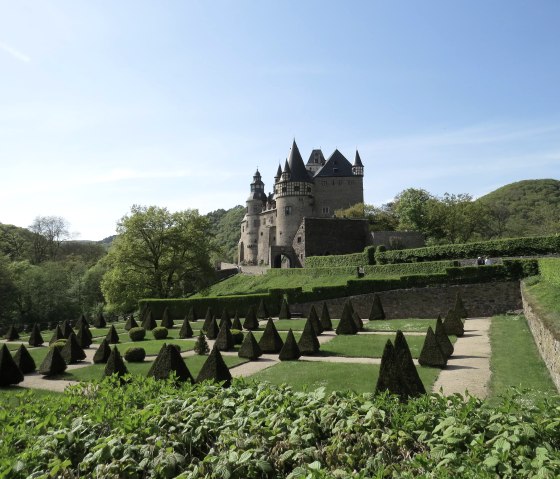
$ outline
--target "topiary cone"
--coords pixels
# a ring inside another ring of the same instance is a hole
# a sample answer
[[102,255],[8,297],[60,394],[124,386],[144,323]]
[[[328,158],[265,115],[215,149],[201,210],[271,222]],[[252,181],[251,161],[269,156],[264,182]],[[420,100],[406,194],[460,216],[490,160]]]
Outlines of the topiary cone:
[[15,326],[11,325],[5,335],[5,339],[8,341],[15,341],[19,339],[20,339],[19,333],[18,332]]
[[193,332],[192,328],[188,319],[186,318],[185,318],[180,329],[179,334],[179,338],[184,339],[188,338],[192,338],[194,333]]
[[247,330],[258,330],[259,328],[259,322],[256,315],[255,307],[252,304],[249,308],[245,318],[245,320],[243,324],[243,328]]
[[174,326],[174,322],[170,315],[168,308],[166,306],[163,312],[161,322],[161,326],[166,328],[171,330]]
[[363,329],[363,322],[362,320],[356,311],[355,310],[352,314],[353,319],[357,329],[359,331]]
[[227,322],[231,328],[231,318],[227,310],[227,308],[223,308],[221,317],[220,326],[221,328],[222,323]]
[[412,397],[416,397],[426,393],[425,388],[418,374],[418,372],[414,364],[411,353],[404,335],[401,330],[397,330],[395,341],[395,353],[396,363],[402,377],[404,385],[407,391],[408,396]]
[[61,355],[64,360],[67,364],[74,364],[86,358],[86,354],[78,343],[77,336],[72,332],[68,338],[65,345],[61,351]]
[[460,291],[457,291],[455,299],[454,308],[453,308],[459,317],[460,318],[464,318],[466,319],[468,315],[467,311],[464,305]]
[[266,306],[264,299],[261,299],[257,310],[257,318],[260,319],[266,319],[270,318],[270,315]]
[[59,340],[61,339],[65,339],[61,329],[59,325],[57,325],[51,338],[49,342],[49,344],[53,344]]
[[370,312],[369,319],[370,321],[377,320],[382,320],[386,318],[386,317],[380,298],[378,294],[374,294],[372,306]]
[[321,335],[323,331],[323,328],[320,321],[315,308],[312,304],[308,315],[308,319],[311,323],[311,324],[314,329],[317,336]]
[[41,334],[40,328],[38,323],[33,324],[33,328],[29,337],[28,344],[33,347],[37,347],[40,346],[45,343]]
[[90,332],[89,328],[86,323],[81,323],[78,329],[77,337],[78,343],[81,348],[89,348],[93,341],[91,332]]
[[128,372],[118,348],[114,346],[111,351],[104,370],[104,376],[111,376],[115,374],[121,378],[128,373]]
[[243,327],[242,328],[241,322],[237,313],[237,311],[232,322],[231,329],[235,329],[239,331],[242,331]]
[[103,314],[101,312],[97,314],[94,320],[94,326],[97,328],[105,328],[107,325],[106,321]]
[[320,320],[321,324],[322,327],[324,331],[332,331],[333,327],[329,311],[326,302],[323,302]]
[[442,351],[447,359],[453,354],[454,350],[454,346],[445,332],[444,326],[440,316],[439,315],[436,322],[436,326],[435,333],[436,339]]
[[337,335],[350,335],[357,334],[357,329],[356,324],[354,320],[350,304],[347,301],[344,306],[340,321],[335,331]]
[[447,363],[447,358],[441,348],[431,327],[429,326],[425,339],[418,361],[421,366],[444,368]]
[[314,329],[310,320],[307,318],[302,334],[298,343],[299,350],[302,355],[313,355],[317,353],[320,348],[320,344]]
[[86,318],[84,314],[82,313],[75,325],[76,329],[79,329],[84,323],[89,329],[89,325]]
[[246,358],[252,361],[257,359],[262,355],[262,351],[253,335],[250,330],[245,336],[242,344],[237,355],[242,358]]
[[219,328],[215,316],[210,322],[208,328],[209,329],[204,332],[206,332],[206,336],[208,339],[215,340],[217,337],[219,332]]
[[120,340],[117,332],[113,324],[111,326],[106,336],[107,341],[111,344],[118,344]]
[[285,342],[279,354],[280,361],[284,361],[297,360],[302,356],[300,351],[294,335],[292,329],[290,328]]
[[5,343],[0,349],[0,387],[4,387],[16,384],[18,384],[24,380],[23,374],[12,357]]
[[62,334],[64,339],[68,339],[69,335],[74,332],[72,328],[67,320],[66,320],[62,322],[61,328]]
[[233,328],[232,327],[232,322],[228,315],[224,316],[223,314],[222,317],[219,323],[219,328],[221,329],[224,325],[229,329]]
[[284,299],[283,297],[279,314],[279,319],[291,319],[291,315],[288,303],[285,297]]
[[210,326],[210,324],[212,320],[214,317],[213,311],[211,307],[208,307],[205,318],[204,323],[202,329],[206,331],[207,331]]
[[445,321],[443,322],[444,330],[447,335],[454,335],[459,337],[464,335],[464,325],[458,314],[455,310],[452,309],[448,311]]
[[194,308],[195,307],[191,307],[188,312],[186,317],[188,321],[192,322],[196,322],[198,318],[198,317]]
[[234,348],[234,339],[228,326],[227,322],[222,326],[220,327],[214,346],[217,349],[221,351],[226,351],[230,350]]
[[219,382],[224,382],[223,387],[229,387],[231,383],[232,377],[230,372],[223,359],[221,354],[217,348],[213,348],[210,354],[201,369],[195,382],[200,383],[207,380]]
[[48,352],[44,359],[39,367],[38,372],[45,376],[52,376],[56,375],[61,374],[65,371],[67,367],[66,363],[61,354],[58,348],[50,347]]
[[392,342],[388,339],[385,345],[383,352],[377,381],[375,389],[375,393],[379,393],[388,392],[397,395],[403,400],[407,397],[407,392],[402,383],[402,379],[396,361],[395,351]]
[[278,332],[272,319],[268,319],[265,329],[261,338],[259,342],[259,345],[263,353],[270,354],[278,354],[281,350],[283,346],[283,341]]
[[155,319],[154,319],[150,308],[148,306],[145,311],[144,318],[141,325],[144,329],[152,331],[157,325]]
[[95,353],[93,357],[93,362],[96,364],[106,363],[111,353],[111,349],[109,344],[106,338],[104,338],[99,347]]
[[131,314],[127,319],[127,320],[124,327],[125,330],[128,331],[133,328],[137,328],[138,326],[138,324],[134,318],[133,314]]
[[13,357],[14,361],[20,370],[24,375],[36,371],[36,364],[34,360],[30,354],[25,346],[21,344]]
[[183,382],[188,381],[194,384],[194,379],[180,354],[179,350],[173,345],[168,345],[164,344],[160,350],[147,375],[149,377],[153,377],[157,379],[168,379],[173,372],[177,380]]

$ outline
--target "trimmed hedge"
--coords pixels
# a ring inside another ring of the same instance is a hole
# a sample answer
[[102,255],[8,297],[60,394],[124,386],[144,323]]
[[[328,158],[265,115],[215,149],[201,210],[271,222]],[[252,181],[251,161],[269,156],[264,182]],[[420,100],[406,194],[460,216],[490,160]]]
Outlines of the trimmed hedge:
[[555,253],[560,253],[560,234],[551,236],[538,236],[518,238],[501,239],[463,244],[452,244],[402,250],[376,251],[375,256],[375,264],[400,263],[409,263],[423,261],[431,261],[449,259],[463,259],[472,258],[483,255],[493,257],[531,256]]
[[368,247],[362,252],[342,255],[322,256],[310,256],[305,258],[306,266],[311,268],[318,267],[356,266],[363,266],[369,264],[369,258],[367,250],[372,247]]

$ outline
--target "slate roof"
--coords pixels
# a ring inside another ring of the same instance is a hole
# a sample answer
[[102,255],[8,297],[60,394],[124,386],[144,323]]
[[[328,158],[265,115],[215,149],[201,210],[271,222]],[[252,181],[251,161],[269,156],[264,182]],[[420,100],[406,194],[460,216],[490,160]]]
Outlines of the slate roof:
[[349,177],[353,176],[352,165],[339,151],[337,148],[326,162],[324,166],[315,174],[315,178],[318,177]]
[[291,172],[291,181],[299,181],[310,182],[311,180],[300,153],[295,141],[294,139],[293,143],[288,160],[288,162]]
[[363,167],[363,166],[358,150],[356,150],[356,152],[354,164],[353,166]]

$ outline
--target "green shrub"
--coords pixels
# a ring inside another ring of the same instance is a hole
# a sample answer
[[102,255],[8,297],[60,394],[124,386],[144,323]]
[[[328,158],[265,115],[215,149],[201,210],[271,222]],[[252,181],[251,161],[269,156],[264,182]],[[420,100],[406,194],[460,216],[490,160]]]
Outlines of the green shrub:
[[106,321],[103,314],[101,312],[96,315],[96,316],[93,323],[96,328],[105,328],[107,325]]
[[452,355],[454,351],[454,347],[448,336],[445,331],[445,328],[442,321],[440,316],[438,316],[436,323],[435,335],[439,345],[447,359]]
[[329,311],[326,302],[323,302],[321,315],[320,320],[323,331],[332,331],[333,327]]
[[318,336],[322,334],[323,332],[323,328],[316,311],[315,307],[312,305],[309,312],[308,316],[308,320],[311,324],[314,329],[316,335]]
[[162,316],[161,323],[161,327],[164,327],[168,329],[172,329],[174,326],[174,322],[170,315],[168,307],[165,307]]
[[62,373],[67,369],[67,365],[60,352],[61,348],[55,347],[50,347],[48,352],[44,359],[39,367],[38,371],[41,375],[48,376],[54,376]]
[[110,346],[107,340],[104,338],[100,345],[93,356],[93,360],[94,364],[105,364],[110,356],[111,350]]
[[475,258],[482,255],[493,257],[533,256],[560,252],[560,236],[555,235],[491,240],[464,244],[452,244],[410,249],[376,252],[375,259],[377,264],[414,262],[421,261],[431,261],[447,259],[460,259]]
[[444,330],[447,335],[454,335],[460,337],[464,335],[464,325],[458,313],[454,309],[450,309],[447,314],[444,323],[443,321]]
[[78,342],[77,336],[72,332],[67,340],[65,345],[60,351],[61,355],[67,364],[74,364],[86,358],[86,355],[84,351],[81,347]]
[[274,323],[272,319],[269,319],[264,330],[263,334],[260,339],[259,345],[263,353],[270,354],[278,354],[281,350],[284,343],[278,332]]
[[444,368],[447,364],[447,357],[441,348],[439,343],[431,327],[429,326],[418,361],[421,366]]
[[81,322],[78,327],[78,331],[76,335],[79,344],[81,348],[89,348],[93,342],[93,338],[90,330],[88,326],[87,327],[87,322]]
[[352,308],[350,303],[347,301],[344,305],[342,314],[338,325],[335,331],[337,335],[352,335],[357,334],[357,329],[355,321],[354,321]]
[[220,329],[218,325],[217,321],[215,317],[213,317],[210,322],[207,329],[204,330],[206,334],[206,337],[211,340],[215,340],[217,337]]
[[234,348],[234,339],[229,328],[226,323],[224,326],[220,327],[214,345],[215,348],[221,351],[228,351]]
[[244,335],[242,331],[237,329],[230,329],[234,342],[235,345],[238,345],[242,344],[244,339]]
[[204,355],[208,354],[209,350],[209,347],[204,334],[201,330],[200,333],[195,343],[194,350],[196,354],[200,355]]
[[185,362],[177,348],[172,345],[168,345],[164,344],[160,350],[147,375],[149,377],[153,377],[161,380],[169,378],[171,374],[174,374],[176,380],[183,382],[189,382],[193,384],[194,380]]
[[185,318],[180,329],[179,334],[179,338],[183,339],[192,338],[194,333],[190,324],[190,321],[186,318]]
[[154,339],[159,340],[164,339],[168,337],[168,329],[165,327],[160,326],[153,329],[152,332]]
[[149,305],[144,308],[144,312],[143,319],[141,325],[145,330],[150,330],[150,331],[157,327],[157,324],[155,320],[151,309]]
[[36,347],[40,346],[45,343],[41,334],[40,328],[38,323],[33,324],[33,328],[29,337],[28,344],[31,346]]
[[287,300],[283,298],[280,310],[278,317],[280,319],[291,319],[291,316],[289,306]]
[[384,320],[386,317],[379,295],[375,294],[374,295],[372,306],[370,311],[369,318],[370,321],[379,320]]
[[412,356],[404,335],[401,330],[397,330],[395,340],[394,348],[396,363],[398,368],[404,385],[406,389],[406,394],[408,398],[418,396],[426,393],[424,386],[418,374],[418,372],[413,362]]
[[125,352],[124,357],[127,362],[143,362],[146,356],[146,353],[144,348],[138,347],[130,347],[132,348],[128,348]]
[[5,339],[8,341],[15,341],[20,339],[19,333],[18,332],[15,326],[11,325],[8,329],[7,333],[5,335]]
[[120,341],[119,336],[113,324],[111,326],[106,336],[107,341],[111,344],[118,344]]
[[292,329],[290,328],[286,339],[279,353],[279,357],[280,361],[286,361],[297,360],[301,357],[301,353],[299,349],[298,345],[295,339]]
[[256,360],[262,355],[262,351],[259,346],[251,331],[249,331],[245,336],[242,343],[238,353],[238,356],[242,358],[246,358],[252,361]]
[[231,383],[232,377],[228,367],[225,363],[219,350],[213,347],[213,349],[202,367],[195,382],[200,383],[204,381],[208,381],[223,382],[223,387],[229,387]]
[[359,253],[341,255],[321,256],[309,256],[305,258],[306,268],[325,267],[350,266],[356,267],[367,265],[369,260],[367,251]]
[[58,349],[59,351],[63,349],[61,348],[64,348],[67,342],[67,339],[60,339],[55,342],[51,344],[50,343],[50,348]]
[[121,355],[117,347],[113,346],[106,364],[104,371],[104,375],[106,377],[115,375],[120,378],[129,373],[128,372]]
[[67,339],[73,331],[72,327],[71,327],[69,322],[66,320],[62,322],[61,329],[63,337]]
[[259,328],[259,323],[257,318],[256,311],[254,305],[251,305],[248,310],[243,324],[243,328],[247,330],[258,330]]
[[21,344],[15,354],[13,358],[16,364],[24,375],[36,371],[36,364],[34,360],[30,354],[25,346]]
[[0,387],[4,387],[12,385],[18,384],[24,380],[24,377],[22,372],[12,357],[10,352],[5,344],[0,349]]
[[63,335],[59,325],[57,324],[54,330],[54,332],[49,342],[50,346],[51,345],[62,339],[65,339]]
[[302,333],[299,340],[298,345],[301,355],[313,355],[317,353],[320,348],[320,344],[318,339],[314,328],[310,320],[307,319]]
[[146,330],[142,327],[134,327],[130,329],[128,333],[131,340],[135,342],[144,340],[146,335]]

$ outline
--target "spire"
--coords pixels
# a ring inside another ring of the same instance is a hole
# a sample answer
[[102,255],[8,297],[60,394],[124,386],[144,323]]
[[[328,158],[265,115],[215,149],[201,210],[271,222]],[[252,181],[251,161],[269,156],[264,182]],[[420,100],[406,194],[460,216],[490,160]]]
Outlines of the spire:
[[278,167],[277,172],[274,178],[275,178],[275,182],[278,182],[282,174],[282,169],[279,163]]
[[282,181],[289,181],[291,177],[291,170],[287,159],[286,159],[283,171],[282,170],[281,177]]
[[288,160],[288,162],[291,172],[291,181],[311,181],[301,155],[294,139]]
[[352,167],[352,171],[355,176],[363,176],[364,174],[364,167],[359,154],[358,150],[356,150],[355,160],[354,163]]

